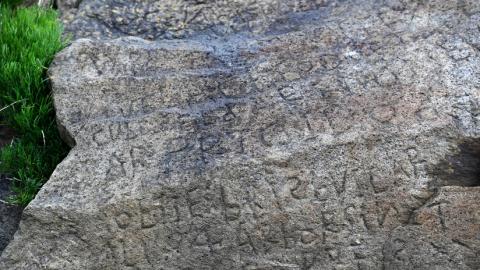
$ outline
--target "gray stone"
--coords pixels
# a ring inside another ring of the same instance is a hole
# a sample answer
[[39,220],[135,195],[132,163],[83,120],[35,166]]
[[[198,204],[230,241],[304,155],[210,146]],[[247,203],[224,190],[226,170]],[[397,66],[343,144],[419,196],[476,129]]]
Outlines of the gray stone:
[[[205,1],[91,1],[84,1],[70,13],[72,17],[67,27],[78,39],[57,56],[49,72],[52,81],[58,123],[66,140],[74,147],[32,203],[25,209],[19,231],[0,259],[0,269],[478,269],[480,265],[480,96],[479,85],[480,5],[475,1]],[[200,6],[204,7],[184,32],[178,30],[176,17]],[[113,25],[116,20],[128,20],[123,26]],[[120,2],[126,5],[116,13]]]
[[59,10],[61,13],[69,11],[75,9],[77,9],[82,1],[83,0],[56,0],[55,3],[57,10]]
[[66,30],[71,33],[77,38],[81,37],[100,38],[106,37],[137,36],[147,39],[166,39],[187,37],[205,31],[210,35],[221,35],[246,30],[252,32],[264,31],[266,26],[278,19],[280,15],[284,15],[290,12],[311,10],[328,6],[331,0],[219,0],[214,1],[204,0],[106,0],[57,0],[57,5],[62,14],[62,18],[66,26]]

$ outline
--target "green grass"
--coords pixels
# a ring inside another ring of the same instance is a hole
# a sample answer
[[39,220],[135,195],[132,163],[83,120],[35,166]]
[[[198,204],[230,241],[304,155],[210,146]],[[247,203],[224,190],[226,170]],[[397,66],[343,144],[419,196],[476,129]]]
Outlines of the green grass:
[[[66,43],[62,38],[62,27],[57,18],[57,13],[52,10],[43,9],[36,7],[13,9],[9,6],[0,4],[0,105],[3,109],[0,113],[2,123],[7,125],[15,130],[16,137],[10,145],[0,150],[0,172],[8,175],[13,179],[12,188],[14,195],[10,198],[10,202],[23,206],[29,203],[35,196],[42,184],[46,182],[56,166],[65,156],[68,151],[68,146],[60,139],[55,122],[55,117],[52,98],[46,77],[46,69],[51,62],[56,52],[65,47]],[[8,0],[8,2],[20,2]]]

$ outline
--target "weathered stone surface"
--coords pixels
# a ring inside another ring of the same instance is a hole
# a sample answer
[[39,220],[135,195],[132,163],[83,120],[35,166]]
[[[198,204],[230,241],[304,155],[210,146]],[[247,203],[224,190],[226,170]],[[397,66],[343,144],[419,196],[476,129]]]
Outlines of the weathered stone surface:
[[305,11],[327,6],[332,0],[223,0],[210,1],[202,0],[106,0],[92,0],[88,1],[78,0],[58,0],[57,4],[63,15],[63,20],[67,26],[66,29],[76,37],[87,37],[94,38],[127,36],[131,35],[149,39],[176,38],[190,36],[208,28],[208,35],[220,35],[245,30],[256,32],[265,30],[265,26],[274,21],[281,15],[296,11]]
[[[151,29],[154,39],[178,36],[176,30],[164,30],[165,21],[151,28],[129,22],[124,30],[104,23],[98,33],[89,32],[102,22],[116,20],[98,0],[81,2],[69,27],[80,38],[58,56],[50,70],[58,119],[67,140],[75,146],[33,202],[25,210],[18,234],[2,255],[0,269],[479,269],[480,247],[480,94],[479,87],[480,5],[475,1],[363,1],[296,1],[306,8],[274,8],[288,1],[251,1],[251,10],[225,1],[155,1],[164,8],[179,2],[187,10],[198,5],[212,5],[207,14],[222,14],[224,4],[228,12],[237,9],[239,16],[220,16],[193,23],[183,39],[149,41],[136,37],[121,37],[132,33],[148,39]],[[144,5],[129,1],[119,18],[129,18],[132,9],[147,15]],[[259,23],[250,29],[236,20],[252,13],[245,21]],[[236,26],[227,31],[214,31],[222,24]],[[258,7],[275,6],[263,17]],[[80,30],[78,21],[85,21],[85,30]],[[159,20],[163,13],[152,13]],[[101,1],[110,5],[119,1]]]

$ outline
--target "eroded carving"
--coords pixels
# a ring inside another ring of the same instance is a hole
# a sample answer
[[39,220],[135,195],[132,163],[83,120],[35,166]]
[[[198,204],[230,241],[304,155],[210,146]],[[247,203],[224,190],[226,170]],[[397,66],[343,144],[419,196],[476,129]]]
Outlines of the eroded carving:
[[[478,5],[470,1],[291,1],[269,0],[229,1],[84,1],[71,14],[68,29],[78,35],[96,38],[76,40],[59,55],[50,71],[58,120],[76,146],[26,212],[21,230],[0,261],[1,269],[43,268],[80,269],[376,269],[478,269],[478,192],[474,178],[479,132],[478,55]],[[453,169],[436,170],[446,159]],[[111,40],[104,37],[128,36],[138,36]]]

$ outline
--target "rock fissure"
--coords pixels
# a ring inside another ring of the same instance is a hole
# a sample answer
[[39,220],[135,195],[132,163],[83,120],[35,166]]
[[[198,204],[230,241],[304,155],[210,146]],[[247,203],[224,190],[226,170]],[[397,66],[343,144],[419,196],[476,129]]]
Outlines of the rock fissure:
[[472,138],[459,141],[457,148],[456,153],[447,156],[446,160],[442,161],[435,169],[435,175],[438,180],[431,183],[437,187],[444,186],[451,186],[474,187],[480,186],[480,140]]

